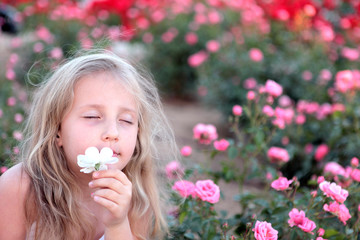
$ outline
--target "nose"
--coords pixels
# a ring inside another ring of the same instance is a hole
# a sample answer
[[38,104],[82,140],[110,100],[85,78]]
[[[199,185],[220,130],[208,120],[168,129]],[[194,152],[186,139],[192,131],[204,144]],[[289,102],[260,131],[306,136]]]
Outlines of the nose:
[[102,140],[107,142],[112,141],[119,141],[119,130],[116,121],[110,121],[105,124],[105,126],[104,131],[102,135]]

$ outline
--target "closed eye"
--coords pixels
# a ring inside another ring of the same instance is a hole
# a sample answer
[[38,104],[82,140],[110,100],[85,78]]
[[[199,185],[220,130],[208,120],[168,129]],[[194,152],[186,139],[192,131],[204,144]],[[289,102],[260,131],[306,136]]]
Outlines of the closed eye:
[[126,120],[120,120],[120,121],[125,123],[133,125],[132,124],[134,123],[132,121]]
[[84,116],[84,118],[89,119],[100,119],[100,117],[98,116]]

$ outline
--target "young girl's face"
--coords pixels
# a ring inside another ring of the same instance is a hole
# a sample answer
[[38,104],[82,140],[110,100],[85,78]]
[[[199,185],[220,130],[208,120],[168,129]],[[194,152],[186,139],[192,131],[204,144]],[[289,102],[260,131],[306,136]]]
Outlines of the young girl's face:
[[58,135],[58,145],[63,148],[69,166],[76,174],[80,169],[77,164],[77,155],[84,154],[87,148],[94,146],[100,150],[104,147],[110,147],[119,160],[116,164],[109,165],[109,168],[117,168],[122,170],[130,160],[135,148],[138,131],[138,114],[135,99],[120,82],[122,81],[107,73],[97,73],[81,78],[76,84],[74,90],[74,100],[71,108],[62,121]]

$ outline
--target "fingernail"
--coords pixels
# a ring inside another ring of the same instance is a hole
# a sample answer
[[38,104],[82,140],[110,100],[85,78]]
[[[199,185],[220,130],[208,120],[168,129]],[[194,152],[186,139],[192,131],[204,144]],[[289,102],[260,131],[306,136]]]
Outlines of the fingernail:
[[93,177],[99,177],[99,173],[98,172],[94,172]]
[[95,184],[92,182],[93,181],[89,182],[89,187],[91,187]]

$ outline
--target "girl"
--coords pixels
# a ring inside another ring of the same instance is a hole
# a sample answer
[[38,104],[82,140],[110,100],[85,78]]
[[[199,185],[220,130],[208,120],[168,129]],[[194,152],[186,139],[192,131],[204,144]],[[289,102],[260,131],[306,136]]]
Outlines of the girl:
[[[158,93],[153,81],[128,63],[112,53],[101,51],[74,58],[58,68],[48,80],[44,82],[34,95],[33,103],[25,130],[25,140],[22,147],[21,162],[0,177],[0,239],[16,240],[21,239],[83,239],[96,240],[100,238],[108,240],[115,239],[160,239],[166,228],[160,201],[159,183],[155,178],[154,164],[160,160],[155,145],[164,141],[169,152],[176,152],[174,137],[163,112]],[[108,170],[97,171],[89,174],[81,172],[77,162],[77,156],[84,153],[88,147],[111,148],[118,159],[117,163],[108,166]]]

